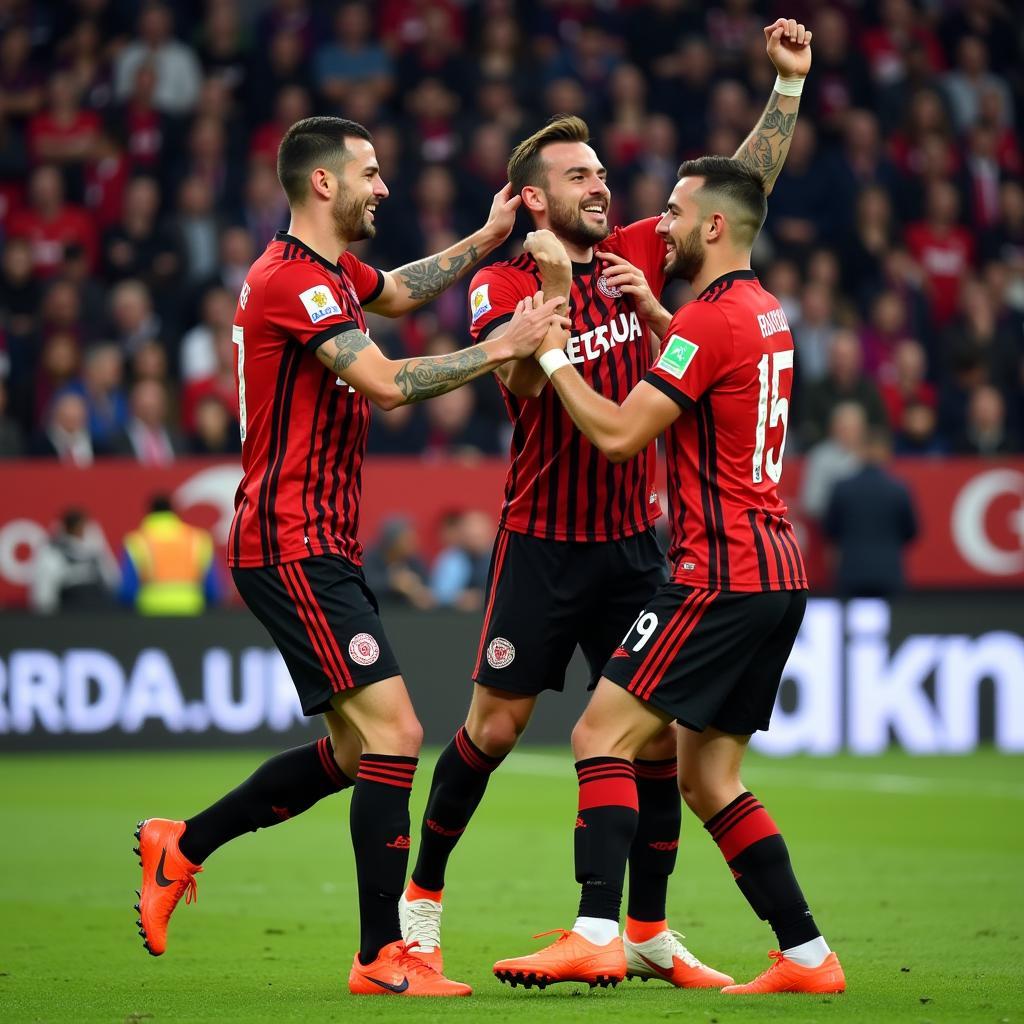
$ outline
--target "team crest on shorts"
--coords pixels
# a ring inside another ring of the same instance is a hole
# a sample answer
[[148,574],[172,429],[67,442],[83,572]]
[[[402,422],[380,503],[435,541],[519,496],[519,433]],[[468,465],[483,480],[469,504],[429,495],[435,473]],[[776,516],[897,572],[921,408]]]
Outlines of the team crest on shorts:
[[378,660],[380,652],[379,645],[369,633],[359,633],[353,637],[349,643],[348,652],[352,661],[361,666],[368,666],[373,664]]
[[486,654],[488,664],[494,669],[498,670],[509,666],[515,658],[515,647],[510,641],[501,637],[496,637],[488,645]]
[[618,298],[622,296],[622,291],[619,287],[609,285],[603,273],[598,279],[598,289],[606,296],[614,298]]

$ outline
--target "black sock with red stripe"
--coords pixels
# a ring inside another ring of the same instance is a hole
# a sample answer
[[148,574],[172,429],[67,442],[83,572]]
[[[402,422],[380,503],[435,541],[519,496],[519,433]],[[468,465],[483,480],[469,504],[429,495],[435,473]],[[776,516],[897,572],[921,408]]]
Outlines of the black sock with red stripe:
[[302,813],[323,798],[354,784],[336,764],[330,739],[324,736],[318,741],[288,750],[267,760],[244,782],[208,808],[186,821],[186,828],[178,843],[181,851],[193,864],[200,864],[219,847],[245,833],[272,826]]
[[638,824],[629,856],[629,881],[628,916],[638,921],[655,922],[666,919],[667,890],[669,878],[675,867],[681,829],[681,799],[677,779],[677,762],[675,758],[654,761],[637,759],[634,763],[638,801]]
[[575,762],[579,783],[579,804],[574,836],[576,879],[582,886],[578,916],[619,920],[627,859],[637,829],[638,807],[636,779],[633,762],[612,757],[594,757]]
[[439,891],[444,888],[447,862],[483,796],[491,774],[505,759],[488,756],[473,743],[463,726],[442,753],[435,766],[421,830],[421,842],[412,878],[416,885],[426,890]]
[[409,800],[418,759],[413,757],[364,753],[361,757],[352,799],[350,817],[352,840],[356,863],[360,918],[360,961],[365,965],[375,960],[381,947],[401,938],[398,911],[398,901],[403,889],[407,871],[410,842]]
[[788,849],[777,827],[761,803],[750,792],[745,792],[707,821],[705,827],[714,839],[730,867],[739,888],[759,918],[768,921],[778,937],[779,948],[785,950],[817,938],[820,934],[793,872]]

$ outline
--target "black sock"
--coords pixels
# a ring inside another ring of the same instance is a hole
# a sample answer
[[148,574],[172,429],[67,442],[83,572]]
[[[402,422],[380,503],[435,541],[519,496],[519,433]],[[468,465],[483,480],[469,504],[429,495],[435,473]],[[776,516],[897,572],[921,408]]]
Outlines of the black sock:
[[382,947],[401,938],[398,911],[398,902],[406,877],[410,844],[409,800],[418,758],[393,755],[363,753],[361,757],[352,799],[350,816],[352,840],[356,863],[360,919],[360,960],[364,965],[374,961]]
[[336,764],[329,736],[279,754],[266,761],[244,782],[208,808],[188,820],[179,844],[182,853],[195,864],[202,864],[210,854],[229,841],[244,833],[271,826],[301,814],[323,798],[353,785],[353,781],[344,775]]
[[576,880],[582,885],[578,916],[619,920],[626,864],[637,827],[638,807],[635,773],[632,762],[615,757],[595,757],[576,762],[579,785],[579,804],[574,836]]
[[440,891],[444,888],[447,862],[484,794],[492,771],[500,765],[503,759],[488,756],[473,744],[463,726],[442,753],[435,766],[421,830],[421,844],[412,876],[413,881],[423,889]]
[[705,827],[714,839],[730,867],[739,888],[758,917],[769,922],[777,936],[779,948],[784,950],[811,940],[821,935],[816,925],[793,872],[787,847],[777,827],[760,802],[750,792],[745,792],[707,821]]
[[629,879],[628,916],[639,921],[654,922],[665,920],[668,882],[675,866],[681,828],[681,799],[678,786],[676,758],[653,761],[634,760],[638,801],[638,825],[629,856]]

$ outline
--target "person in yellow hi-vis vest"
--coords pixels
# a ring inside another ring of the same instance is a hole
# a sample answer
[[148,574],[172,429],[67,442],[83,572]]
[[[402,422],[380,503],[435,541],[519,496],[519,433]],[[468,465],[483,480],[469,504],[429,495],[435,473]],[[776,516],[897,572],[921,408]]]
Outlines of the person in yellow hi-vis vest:
[[208,606],[219,603],[222,594],[220,581],[215,568],[213,540],[208,532],[183,522],[173,510],[170,499],[163,494],[151,499],[150,510],[137,529],[125,536],[121,560],[122,582],[119,596],[123,602],[134,606],[140,614],[152,616],[181,616],[198,615]]

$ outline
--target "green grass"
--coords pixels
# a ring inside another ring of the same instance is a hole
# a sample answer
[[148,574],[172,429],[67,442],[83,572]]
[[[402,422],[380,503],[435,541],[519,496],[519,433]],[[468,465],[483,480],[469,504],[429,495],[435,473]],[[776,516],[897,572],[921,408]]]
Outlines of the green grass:
[[[210,858],[196,906],[181,906],[172,923],[170,952],[158,961],[143,953],[133,922],[138,869],[131,851],[134,822],[145,815],[186,816],[246,775],[260,754],[6,756],[0,758],[2,842],[0,881],[0,1021],[308,1021],[377,1020],[525,1022],[539,1021],[848,1022],[1024,1022],[1024,761],[986,752],[966,759],[916,759],[894,754],[873,760],[751,759],[745,781],[768,805],[785,833],[816,918],[843,959],[850,989],[843,997],[728,998],[716,993],[680,992],[658,982],[625,984],[613,991],[563,985],[541,992],[501,987],[489,973],[494,959],[536,949],[531,934],[571,923],[576,908],[570,848],[576,784],[567,752],[517,752],[493,778],[488,796],[452,862],[445,921],[448,973],[475,986],[474,998],[447,1002],[350,998],[344,983],[357,938],[352,858],[346,831],[348,797],[327,800],[298,820],[239,840]],[[774,936],[749,912],[709,838],[687,814],[678,870],[670,891],[670,920],[702,959],[745,980],[765,967]],[[414,797],[414,822],[418,820],[432,759],[425,759]]]

